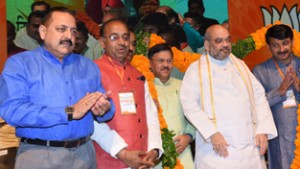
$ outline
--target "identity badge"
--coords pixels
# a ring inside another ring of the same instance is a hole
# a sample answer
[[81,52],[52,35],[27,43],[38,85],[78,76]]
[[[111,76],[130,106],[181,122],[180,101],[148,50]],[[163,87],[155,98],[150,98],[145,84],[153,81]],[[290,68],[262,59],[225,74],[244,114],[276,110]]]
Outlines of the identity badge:
[[134,114],[138,113],[136,111],[136,105],[135,103],[134,96],[133,92],[120,92],[119,95],[120,106],[121,110],[121,114],[124,115],[130,114]]
[[287,99],[283,102],[283,108],[287,108],[294,107],[297,105],[296,100],[294,95],[293,90],[291,90],[291,89],[287,91],[286,94]]

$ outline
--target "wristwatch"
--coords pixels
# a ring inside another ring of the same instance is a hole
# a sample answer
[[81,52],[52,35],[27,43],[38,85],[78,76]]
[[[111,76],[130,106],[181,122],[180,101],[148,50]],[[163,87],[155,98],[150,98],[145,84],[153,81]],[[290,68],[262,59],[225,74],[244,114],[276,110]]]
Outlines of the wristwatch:
[[68,121],[74,120],[73,119],[74,108],[70,106],[67,106],[65,109],[65,111],[68,117]]

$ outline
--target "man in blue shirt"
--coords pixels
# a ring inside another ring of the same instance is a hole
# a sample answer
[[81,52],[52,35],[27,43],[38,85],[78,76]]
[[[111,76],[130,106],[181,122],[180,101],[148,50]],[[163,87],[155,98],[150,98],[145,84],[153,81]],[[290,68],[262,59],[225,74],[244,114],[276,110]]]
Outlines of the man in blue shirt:
[[75,37],[77,31],[75,19],[74,15],[68,9],[61,7],[57,7],[52,9],[44,19],[42,24],[39,28],[40,35],[44,42],[43,46],[31,51],[20,53],[9,58],[6,63],[0,79],[3,83],[0,87],[0,116],[9,124],[16,127],[16,134],[21,140],[16,160],[15,169],[28,168],[33,169],[42,167],[47,168],[63,169],[67,168],[78,169],[96,168],[95,153],[90,137],[93,132],[93,120],[95,119],[99,122],[105,121],[112,118],[115,109],[112,102],[108,101],[108,97],[104,90],[100,81],[100,72],[97,66],[88,58],[72,53],[74,47]]

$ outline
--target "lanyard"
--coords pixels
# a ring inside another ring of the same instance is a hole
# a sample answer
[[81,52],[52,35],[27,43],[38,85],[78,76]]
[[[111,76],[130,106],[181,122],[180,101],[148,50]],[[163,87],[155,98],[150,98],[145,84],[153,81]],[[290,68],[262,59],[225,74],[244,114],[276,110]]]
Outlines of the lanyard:
[[124,86],[124,70],[120,71],[119,70],[113,63],[110,57],[108,57],[108,59],[113,66],[117,74],[120,78],[122,83],[122,86]]
[[285,77],[285,75],[284,75],[276,61],[273,59],[275,65],[282,79],[286,78]]

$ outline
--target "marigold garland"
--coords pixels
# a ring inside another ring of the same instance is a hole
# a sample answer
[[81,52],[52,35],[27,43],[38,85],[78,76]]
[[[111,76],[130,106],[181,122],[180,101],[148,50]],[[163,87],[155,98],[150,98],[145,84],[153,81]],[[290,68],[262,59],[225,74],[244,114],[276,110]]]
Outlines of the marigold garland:
[[[163,143],[163,147],[165,151],[162,161],[162,166],[166,169],[182,169],[183,167],[179,159],[177,159],[178,154],[176,152],[175,143],[174,145],[173,139],[172,139],[175,134],[172,131],[168,130],[168,126],[164,117],[162,113],[162,109],[158,101],[158,99],[157,92],[155,88],[154,81],[155,76],[154,75],[150,69],[150,63],[148,58],[142,54],[138,55],[135,55],[132,60],[131,62],[132,66],[133,66],[139,70],[146,78],[149,87],[150,93],[153,99],[156,103],[158,110],[158,115],[162,137]],[[166,42],[160,37],[155,34],[151,34],[149,38],[149,43],[148,47],[151,47],[157,44],[164,43]]]
[[[267,29],[274,25],[270,24],[260,29],[253,33],[251,33],[249,37],[244,40],[239,41],[242,43],[233,43],[233,54],[242,59],[248,54],[256,50],[260,49],[266,45],[265,36]],[[148,82],[151,94],[154,100],[158,101],[155,86],[153,82],[154,76],[150,70],[150,66],[149,61],[144,55],[134,56],[132,63],[137,68],[144,74]],[[183,52],[174,47],[172,47],[173,54],[174,66],[178,68],[181,72],[185,72],[189,65],[196,60],[202,55],[197,53],[192,54],[187,52]],[[295,153],[295,157],[291,165],[291,169],[300,169],[300,125],[296,128],[297,132],[295,143],[296,147]],[[294,37],[293,53],[297,56],[300,56],[300,33],[293,29]],[[152,47],[157,44],[164,43],[166,42],[159,36],[155,34],[151,34],[149,43],[148,48]],[[159,112],[159,118],[161,130],[166,129],[167,125],[165,120],[162,114],[162,110],[160,106],[158,106]],[[184,168],[181,164],[179,159],[177,159],[175,169]],[[243,51],[242,55],[236,55],[234,48],[241,49],[240,51]],[[298,116],[298,124],[300,124],[300,104],[299,104],[297,112]],[[278,21],[273,24],[282,24]],[[174,167],[163,167],[166,169],[172,168]],[[142,63],[138,60],[142,59]],[[244,45],[242,47],[238,45]]]
[[[162,114],[162,110],[158,102],[156,89],[154,83],[153,84],[154,76],[150,69],[150,64],[148,59],[144,56],[147,48],[143,45],[142,45],[140,52],[136,52],[141,55],[135,55],[131,63],[135,67],[140,71],[141,71],[146,78],[148,82],[150,93],[154,100],[157,104],[158,108],[158,113],[160,125],[161,130],[168,128],[167,124]],[[266,31],[269,27],[274,26],[270,24],[265,27],[263,27],[255,32],[250,34],[248,38],[244,39],[232,44],[232,53],[236,56],[242,59],[247,55],[252,52],[260,49],[266,45],[265,36]],[[172,47],[174,58],[174,66],[178,68],[181,72],[185,72],[188,67],[191,63],[199,58],[202,54],[191,54],[187,52],[183,52],[174,47]],[[295,157],[291,165],[291,169],[300,169],[300,109],[300,105],[299,103],[297,112],[298,116],[298,126],[295,131],[297,132],[295,142],[296,148],[294,152],[295,153]],[[100,28],[98,24],[94,22],[91,18],[84,13],[77,13],[76,18],[84,22],[90,33],[97,39],[100,37]],[[300,33],[293,29],[294,39],[293,49],[292,50],[295,55],[299,57],[300,55]],[[149,48],[157,44],[164,43],[166,42],[159,36],[155,34],[151,34],[148,47]],[[184,167],[181,164],[179,159],[177,159],[175,169],[180,169]],[[274,25],[281,24],[281,21],[275,21]],[[165,169],[169,169],[169,167],[164,167]],[[141,33],[140,35],[146,35]],[[136,48],[139,51],[139,47]],[[142,36],[137,36],[138,38]]]
[[[279,21],[277,21],[273,24],[270,24],[265,27],[263,27],[255,32],[251,33],[250,36],[243,40],[239,40],[238,42],[232,44],[232,53],[236,56],[242,59],[248,55],[250,53],[256,50],[258,50],[265,46],[266,44],[265,38],[265,34],[268,29],[269,28],[274,25],[283,24]],[[292,48],[293,53],[297,56],[300,56],[300,33],[293,29],[294,41],[293,50]]]
[[295,147],[295,151],[294,149],[295,156],[290,167],[292,169],[299,169],[300,167],[300,125],[299,127],[300,121],[300,104],[298,104],[297,114],[297,118],[298,126],[296,128],[296,132]]

